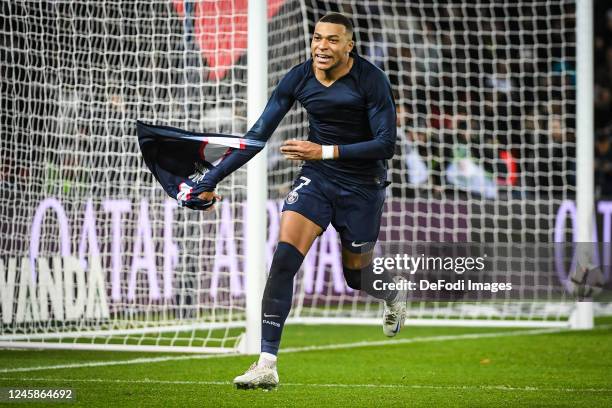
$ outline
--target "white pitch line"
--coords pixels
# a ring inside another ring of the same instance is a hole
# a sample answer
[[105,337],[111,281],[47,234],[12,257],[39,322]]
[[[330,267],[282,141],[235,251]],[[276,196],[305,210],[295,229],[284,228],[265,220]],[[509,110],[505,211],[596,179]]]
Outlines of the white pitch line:
[[[332,383],[282,383],[279,388],[288,387],[312,387],[335,388],[365,388],[408,389],[456,390],[482,390],[540,392],[592,393],[612,393],[612,389],[606,388],[564,388],[542,387],[515,387],[503,385],[479,385],[481,386],[459,385],[455,386],[451,385],[404,384],[354,384]],[[177,380],[154,380],[150,379],[134,380],[106,379],[96,378],[90,379],[42,378],[21,378],[17,380],[23,381],[61,383],[99,383],[122,384],[146,384],[169,385],[205,385],[230,386],[233,384],[228,381],[199,381]],[[8,381],[17,379],[0,377],[0,380]]]
[[[364,347],[391,346],[403,344],[430,342],[441,342],[445,341],[508,337],[528,335],[535,335],[562,332],[568,329],[531,329],[529,330],[524,330],[488,333],[473,333],[457,335],[452,335],[432,336],[391,340],[367,341],[326,345],[286,348],[281,350],[282,355],[286,354],[303,352],[359,348]],[[244,357],[244,355],[236,354],[210,354],[208,355],[193,355],[150,357],[125,360],[100,361],[42,366],[8,368],[0,369],[0,373],[29,372],[36,371],[111,366],[155,363],[173,361],[212,359],[234,357]]]
[[474,333],[458,335],[447,335],[411,338],[391,340],[363,341],[359,342],[336,344],[317,346],[308,346],[282,349],[281,354],[294,352],[315,351],[326,350],[347,349],[363,347],[393,345],[437,341],[446,341],[470,339],[476,339],[519,336],[526,335],[533,335],[562,332],[568,329],[532,329],[530,330],[523,330],[503,332],[483,333]]

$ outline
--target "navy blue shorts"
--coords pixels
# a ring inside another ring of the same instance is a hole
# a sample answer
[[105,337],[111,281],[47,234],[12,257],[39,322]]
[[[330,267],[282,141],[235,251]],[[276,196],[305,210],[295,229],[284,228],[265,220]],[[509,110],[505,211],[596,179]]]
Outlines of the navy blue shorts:
[[294,211],[304,216],[326,230],[330,222],[340,235],[343,247],[355,253],[369,252],[374,246],[378,238],[385,195],[385,189],[374,187],[361,187],[354,185],[342,185],[323,174],[313,169],[303,169],[295,180],[291,190],[285,199],[282,211]]

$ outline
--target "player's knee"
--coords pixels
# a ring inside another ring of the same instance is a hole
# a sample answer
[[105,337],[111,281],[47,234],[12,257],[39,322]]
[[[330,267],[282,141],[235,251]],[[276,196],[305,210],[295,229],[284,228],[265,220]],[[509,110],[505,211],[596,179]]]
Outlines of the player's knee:
[[288,277],[292,279],[299,268],[304,258],[301,252],[293,245],[285,242],[279,242],[276,250],[274,254],[272,263],[270,269],[269,278]]
[[361,290],[361,270],[348,268],[347,266],[343,266],[343,272],[345,280],[348,286],[352,289],[357,290]]
[[294,246],[285,242],[279,242],[274,255],[264,293],[264,299],[291,299],[293,290],[293,279],[300,267],[304,257]]
[[368,266],[372,261],[372,252],[364,253],[353,253],[348,250],[343,248],[342,255],[342,263],[345,268],[360,270]]

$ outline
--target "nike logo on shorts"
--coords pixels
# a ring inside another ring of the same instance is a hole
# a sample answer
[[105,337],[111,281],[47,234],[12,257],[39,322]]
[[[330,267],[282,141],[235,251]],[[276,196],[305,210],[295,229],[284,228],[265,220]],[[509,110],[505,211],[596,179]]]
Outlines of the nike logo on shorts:
[[354,241],[350,244],[354,247],[360,247],[368,244],[368,242],[366,242],[358,243]]
[[280,317],[279,315],[269,314],[264,313],[264,317],[267,318],[276,317]]

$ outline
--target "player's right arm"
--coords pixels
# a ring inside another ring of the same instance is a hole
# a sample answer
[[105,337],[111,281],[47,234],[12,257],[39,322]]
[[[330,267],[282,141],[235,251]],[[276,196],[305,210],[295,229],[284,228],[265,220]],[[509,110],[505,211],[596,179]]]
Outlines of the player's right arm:
[[[244,138],[265,141],[268,140],[280,122],[291,107],[295,100],[294,92],[300,80],[301,76],[299,66],[290,70],[280,82],[272,94],[263,112],[257,121],[246,134]],[[215,197],[213,191],[218,183],[224,178],[231,173],[242,166],[258,153],[262,148],[257,149],[232,149],[228,155],[214,168],[209,171],[202,182],[205,192],[198,196],[202,199],[209,200]]]

